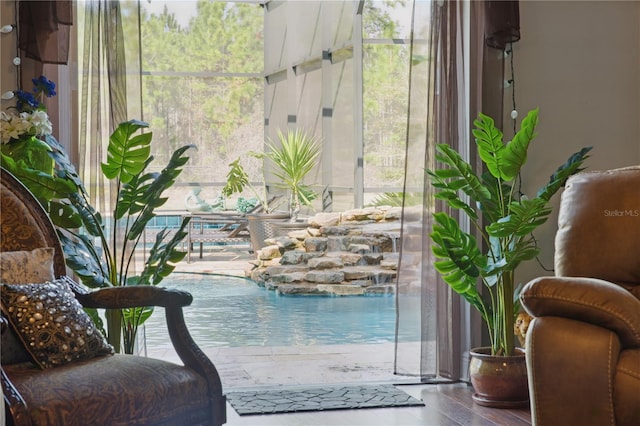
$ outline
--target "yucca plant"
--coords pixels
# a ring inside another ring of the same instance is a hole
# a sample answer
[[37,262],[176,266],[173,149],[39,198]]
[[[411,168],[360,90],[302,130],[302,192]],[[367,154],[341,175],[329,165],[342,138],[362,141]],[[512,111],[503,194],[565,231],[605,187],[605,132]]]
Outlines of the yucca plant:
[[[121,123],[110,136],[106,162],[101,165],[103,176],[115,183],[117,199],[108,221],[92,206],[83,183],[63,149],[53,137],[49,136],[45,140],[52,149],[52,156],[56,163],[56,170],[53,176],[3,156],[2,165],[24,183],[41,202],[56,227],[65,253],[66,263],[89,288],[138,285],[157,285],[175,269],[175,265],[187,254],[177,248],[185,237],[189,218],[185,218],[177,231],[171,235],[167,228],[158,233],[139,274],[133,275],[133,262],[136,249],[140,242],[146,226],[155,216],[154,210],[167,203],[163,193],[172,186],[189,158],[184,154],[194,145],[186,145],[176,150],[165,167],[159,172],[149,172],[148,168],[152,162],[151,150],[152,132],[135,134],[149,124],[133,120]],[[125,353],[133,353],[138,328],[152,313],[153,307],[139,307],[131,309],[107,311],[107,338],[118,352],[123,342]],[[93,319],[101,326],[98,314],[92,312]]]
[[268,140],[266,156],[273,161],[276,167],[274,173],[280,180],[279,187],[290,190],[290,198],[289,209],[292,222],[296,222],[302,205],[309,206],[318,195],[313,189],[304,183],[304,179],[317,164],[320,153],[320,146],[318,137],[308,135],[303,129],[290,130],[285,134],[278,130],[279,145],[272,140]]
[[[433,252],[436,257],[435,267],[448,285],[478,310],[488,328],[492,355],[507,356],[514,354],[514,323],[519,307],[518,299],[521,286],[515,286],[513,273],[521,262],[534,259],[540,252],[532,232],[547,220],[552,210],[549,203],[551,198],[565,183],[568,177],[579,171],[591,148],[584,148],[574,154],[552,174],[548,183],[533,197],[529,198],[519,192],[520,171],[526,161],[530,142],[534,139],[539,110],[535,109],[529,112],[511,141],[504,144],[502,132],[496,127],[492,118],[482,114],[475,120],[473,133],[479,155],[487,171],[479,175],[456,151],[445,144],[438,144],[436,158],[444,167],[434,170],[427,170],[432,184],[437,190],[435,197],[446,202],[449,207],[466,215],[474,229],[469,233],[463,231],[458,220],[444,212],[434,213],[434,224],[431,235]],[[483,295],[478,288],[479,280],[487,291]]]
[[[248,154],[261,160],[268,159],[272,161],[275,167],[274,175],[280,180],[276,186],[290,191],[289,213],[291,222],[296,222],[302,205],[309,205],[319,195],[312,188],[304,183],[304,179],[313,169],[317,164],[321,150],[318,137],[308,135],[301,129],[290,130],[285,134],[278,130],[278,143],[268,138],[265,153],[259,153],[251,151]],[[273,211],[273,207],[269,203],[267,199],[265,178],[262,182],[262,188],[258,189],[249,182],[249,177],[238,158],[229,164],[230,169],[227,175],[227,182],[222,191],[225,196],[230,196],[234,193],[240,193],[246,188],[250,189],[262,205],[265,212],[269,213]]]

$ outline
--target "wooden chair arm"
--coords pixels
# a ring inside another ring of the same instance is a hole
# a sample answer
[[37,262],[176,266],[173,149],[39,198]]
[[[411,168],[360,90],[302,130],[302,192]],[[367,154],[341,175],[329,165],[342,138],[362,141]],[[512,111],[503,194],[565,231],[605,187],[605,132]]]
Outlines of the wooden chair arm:
[[119,309],[148,306],[157,306],[167,308],[180,308],[190,305],[193,299],[191,295],[187,292],[159,287],[142,285],[143,286],[111,287],[98,289],[93,291],[80,293],[76,292],[76,297],[84,307],[89,308]]
[[[77,299],[85,307],[94,308],[117,309],[145,306],[157,306],[165,308],[166,319],[169,336],[176,352],[185,366],[208,378],[210,395],[220,395],[222,391],[221,380],[217,370],[211,361],[195,342],[191,336],[185,322],[182,308],[191,304],[193,298],[190,293],[178,290],[152,286],[111,287],[88,291],[71,280],[67,279],[76,294]],[[218,416],[226,411],[226,406],[217,406],[211,415]]]

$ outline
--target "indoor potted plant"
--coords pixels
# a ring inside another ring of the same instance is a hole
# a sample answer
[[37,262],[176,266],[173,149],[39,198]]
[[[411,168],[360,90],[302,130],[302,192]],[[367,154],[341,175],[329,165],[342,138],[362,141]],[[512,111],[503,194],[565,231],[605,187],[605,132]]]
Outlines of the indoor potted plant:
[[[133,259],[147,223],[155,216],[155,209],[165,204],[168,198],[162,196],[174,183],[189,158],[185,153],[194,145],[186,145],[174,151],[167,165],[159,172],[151,172],[147,169],[153,160],[150,149],[152,132],[136,134],[139,130],[149,127],[147,123],[132,120],[119,124],[109,138],[107,161],[101,165],[105,178],[115,183],[117,190],[117,200],[109,217],[113,218],[109,226],[102,214],[92,206],[83,183],[63,149],[51,135],[42,138],[48,145],[57,168],[54,174],[44,173],[38,167],[39,163],[16,161],[10,156],[2,154],[2,165],[27,186],[45,208],[57,229],[65,254],[66,263],[80,278],[83,284],[91,288],[136,285],[157,285],[174,270],[176,264],[187,254],[178,248],[187,234],[185,230],[191,218],[185,217],[176,233],[170,233],[166,228],[158,234],[144,261],[144,268],[135,275]],[[107,311],[107,338],[118,352],[123,341],[125,353],[133,353],[138,327],[153,313],[151,306]],[[100,327],[102,322],[96,312],[89,312]]]
[[[519,263],[535,258],[539,252],[535,239],[531,233],[547,220],[551,212],[550,199],[564,184],[569,176],[581,170],[581,166],[591,148],[585,148],[574,154],[554,172],[548,183],[532,198],[520,194],[518,182],[520,171],[526,161],[529,144],[536,137],[535,129],[538,119],[538,109],[534,109],[523,119],[520,129],[509,143],[504,144],[502,133],[491,118],[481,113],[474,123],[474,135],[479,156],[487,171],[481,175],[476,174],[470,164],[462,159],[459,153],[445,144],[438,144],[436,157],[445,167],[427,171],[437,192],[435,197],[446,202],[450,208],[464,214],[474,230],[468,234],[461,228],[459,220],[444,212],[435,213],[431,236],[433,253],[437,259],[434,266],[448,285],[477,309],[487,326],[491,347],[472,350],[471,379],[476,391],[473,399],[480,404],[494,406],[510,406],[526,401],[526,377],[518,379],[524,384],[524,396],[488,395],[485,390],[479,390],[480,380],[475,374],[474,354],[503,357],[515,356],[524,362],[523,352],[515,348],[514,323],[519,308],[518,299],[520,287],[514,284],[514,273]],[[477,287],[479,280],[486,291],[482,292]],[[493,381],[490,387],[498,389]]]

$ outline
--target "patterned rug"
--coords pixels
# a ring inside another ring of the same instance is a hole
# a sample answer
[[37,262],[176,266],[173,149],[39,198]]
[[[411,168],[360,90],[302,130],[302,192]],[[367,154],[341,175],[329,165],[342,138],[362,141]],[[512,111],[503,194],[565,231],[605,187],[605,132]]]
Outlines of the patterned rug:
[[281,389],[275,390],[233,391],[226,393],[227,399],[239,415],[250,415],[283,413],[305,411],[317,411],[349,409],[419,406],[424,406],[424,403],[392,385],[352,385],[350,386],[337,386]]

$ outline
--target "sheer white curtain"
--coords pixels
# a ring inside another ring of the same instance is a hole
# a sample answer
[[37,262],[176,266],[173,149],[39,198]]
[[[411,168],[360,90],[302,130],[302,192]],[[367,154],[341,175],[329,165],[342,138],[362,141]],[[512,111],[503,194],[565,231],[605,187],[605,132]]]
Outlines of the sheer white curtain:
[[[103,213],[111,210],[113,192],[106,184],[100,168],[100,163],[104,161],[110,135],[120,122],[142,118],[140,83],[139,14],[138,2],[124,2],[108,0],[90,0],[78,4],[79,42],[79,117],[80,121],[79,144],[79,172],[89,192],[94,207]],[[123,6],[127,8],[126,13],[122,13]]]
[[405,201],[402,225],[402,241],[397,283],[397,320],[395,374],[417,376],[423,381],[445,378],[457,381],[464,373],[464,355],[468,350],[473,336],[479,334],[479,328],[470,329],[471,315],[467,308],[439,277],[434,269],[430,242],[431,220],[433,212],[444,207],[434,201],[433,190],[424,171],[435,166],[434,143],[446,143],[468,156],[471,115],[477,113],[481,87],[482,54],[481,21],[482,10],[474,2],[456,1],[436,1],[428,2],[416,0],[414,5],[407,142],[406,146]]

